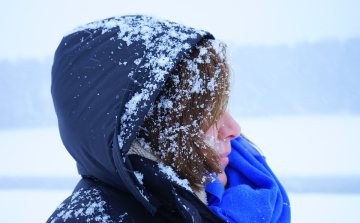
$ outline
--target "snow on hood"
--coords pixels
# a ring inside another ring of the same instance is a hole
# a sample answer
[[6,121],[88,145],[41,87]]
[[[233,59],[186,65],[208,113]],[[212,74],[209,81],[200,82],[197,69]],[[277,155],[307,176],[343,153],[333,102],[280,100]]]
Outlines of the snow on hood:
[[141,185],[134,175],[127,153],[138,132],[145,117],[171,72],[187,51],[203,38],[214,39],[212,35],[204,31],[191,28],[172,22],[151,17],[138,15],[116,17],[90,23],[72,30],[62,40],[55,54],[52,70],[52,85],[51,89],[61,137],[65,147],[77,162],[79,174],[93,176],[115,187],[128,190],[151,211],[155,211],[147,197],[142,195]]

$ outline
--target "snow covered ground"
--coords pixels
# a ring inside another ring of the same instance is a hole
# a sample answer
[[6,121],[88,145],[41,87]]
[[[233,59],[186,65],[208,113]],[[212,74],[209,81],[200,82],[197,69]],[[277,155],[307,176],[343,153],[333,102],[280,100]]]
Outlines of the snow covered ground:
[[257,145],[258,145],[265,155],[270,166],[276,174],[281,176],[288,175],[312,176],[323,175],[360,175],[360,115],[354,116],[346,115],[340,116],[319,116],[297,117],[260,118],[252,119],[238,120],[242,128],[242,132]]
[[57,127],[53,127],[51,128],[21,129],[7,130],[0,131],[0,148],[3,155],[0,158],[0,176],[77,176],[76,166],[75,162],[63,146]]
[[[293,222],[315,222],[325,222],[329,223],[342,222],[359,222],[358,212],[360,205],[360,116],[348,115],[341,116],[284,117],[274,118],[237,119],[242,127],[242,131],[261,148],[274,172],[283,180],[290,196]],[[0,197],[0,222],[44,222],[58,204],[68,196],[78,177],[75,163],[63,147],[56,127],[48,128],[4,130],[0,131]],[[313,186],[302,189],[304,185],[308,185],[315,181]],[[340,181],[340,186],[332,182]],[[296,185],[290,185],[297,181]]]

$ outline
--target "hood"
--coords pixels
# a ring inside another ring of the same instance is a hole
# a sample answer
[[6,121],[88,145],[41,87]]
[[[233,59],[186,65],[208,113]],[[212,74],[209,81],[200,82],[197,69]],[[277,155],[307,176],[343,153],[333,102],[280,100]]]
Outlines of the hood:
[[56,51],[52,71],[52,83],[51,90],[55,109],[58,119],[59,130],[64,146],[76,161],[79,174],[93,176],[116,188],[129,191],[152,213],[156,212],[156,202],[143,196],[144,190],[136,178],[133,172],[132,164],[127,155],[131,145],[136,137],[143,121],[165,83],[169,75],[184,55],[188,51],[198,42],[204,38],[213,39],[212,35],[207,32],[188,27],[172,22],[151,17],[138,15],[115,17],[90,23],[75,29],[64,37]]

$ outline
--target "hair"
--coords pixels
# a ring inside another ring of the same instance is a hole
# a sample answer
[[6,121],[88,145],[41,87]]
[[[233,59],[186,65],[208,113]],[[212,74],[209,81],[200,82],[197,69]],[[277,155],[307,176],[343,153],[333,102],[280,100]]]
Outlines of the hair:
[[166,166],[171,166],[181,179],[187,179],[192,189],[196,191],[200,190],[203,184],[207,183],[210,179],[211,173],[221,173],[220,168],[219,157],[215,149],[205,141],[204,135],[212,125],[216,123],[227,107],[230,84],[230,80],[229,67],[226,58],[226,46],[218,41],[204,39],[191,49],[177,65],[170,75],[162,90],[144,121],[138,136],[139,141],[144,142],[150,147],[150,151],[162,161]]

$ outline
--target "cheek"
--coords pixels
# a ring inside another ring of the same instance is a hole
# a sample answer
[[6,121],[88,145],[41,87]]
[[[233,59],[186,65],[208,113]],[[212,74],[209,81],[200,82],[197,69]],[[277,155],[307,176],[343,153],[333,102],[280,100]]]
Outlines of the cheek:
[[205,138],[206,142],[212,146],[217,152],[219,149],[219,144],[218,135],[218,131],[217,131],[215,126],[211,126],[209,130],[205,133]]
[[215,126],[211,126],[207,132],[205,134],[206,139],[208,140],[213,139],[213,140],[217,139],[218,135],[218,131],[216,130]]

